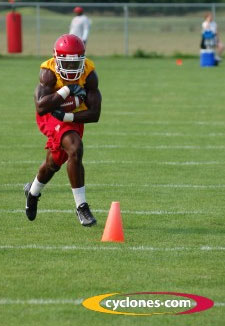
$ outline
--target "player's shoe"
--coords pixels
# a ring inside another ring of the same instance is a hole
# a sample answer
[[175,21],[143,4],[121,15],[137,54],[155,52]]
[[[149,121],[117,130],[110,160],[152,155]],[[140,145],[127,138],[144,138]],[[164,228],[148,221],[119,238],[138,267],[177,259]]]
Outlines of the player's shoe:
[[28,183],[24,186],[24,190],[26,198],[26,214],[29,220],[32,221],[36,218],[37,211],[37,207],[38,201],[41,195],[40,193],[38,196],[33,196],[30,192],[30,190],[32,183]]
[[97,223],[96,219],[94,217],[91,212],[88,204],[87,203],[83,203],[77,208],[76,213],[80,222],[82,226],[86,226],[89,227]]

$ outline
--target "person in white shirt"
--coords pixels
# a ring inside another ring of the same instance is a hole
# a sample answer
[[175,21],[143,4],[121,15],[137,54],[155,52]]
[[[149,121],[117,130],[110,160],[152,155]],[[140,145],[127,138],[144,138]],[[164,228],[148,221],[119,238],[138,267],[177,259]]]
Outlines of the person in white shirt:
[[70,25],[70,29],[69,34],[72,34],[78,36],[84,43],[86,45],[90,28],[90,21],[86,15],[84,15],[84,11],[83,8],[79,7],[75,7],[73,11],[76,15],[72,20]]
[[[205,19],[203,23],[202,24],[202,35],[204,35],[204,33],[211,32],[214,37],[214,44],[218,54],[217,59],[221,60],[220,56],[221,56],[224,50],[224,44],[220,41],[218,33],[218,29],[217,25],[215,21],[213,21],[213,16],[211,12],[207,12],[205,15]],[[203,48],[203,49],[207,47],[205,43],[204,36],[202,39],[201,48]]]

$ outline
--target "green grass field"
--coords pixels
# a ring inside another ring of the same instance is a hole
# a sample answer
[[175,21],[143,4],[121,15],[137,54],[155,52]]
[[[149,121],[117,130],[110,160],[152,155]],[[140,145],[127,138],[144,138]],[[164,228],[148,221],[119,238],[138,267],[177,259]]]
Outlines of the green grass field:
[[[224,226],[225,154],[225,119],[224,64],[216,68],[200,68],[198,60],[184,60],[183,66],[176,66],[175,60],[122,59],[100,58],[95,59],[103,98],[102,115],[99,124],[87,125],[84,138],[87,198],[98,220],[98,225],[90,229],[82,228],[75,215],[73,198],[64,166],[44,190],[39,205],[39,213],[35,222],[29,222],[24,215],[25,198],[23,192],[23,184],[32,180],[45,156],[45,138],[38,131],[35,122],[33,92],[38,80],[40,59],[30,58],[0,58],[1,71],[0,126],[1,133],[0,144],[1,153],[0,188],[0,326],[77,326],[89,324],[96,326],[162,326],[224,325],[225,294],[225,230]],[[127,293],[139,291],[172,291],[197,294],[211,298],[217,304],[211,310],[190,315],[170,316],[134,317],[109,315],[87,310],[81,304],[81,300],[95,295],[113,292]],[[124,227],[125,243],[100,243],[108,212],[112,201],[120,201]]]

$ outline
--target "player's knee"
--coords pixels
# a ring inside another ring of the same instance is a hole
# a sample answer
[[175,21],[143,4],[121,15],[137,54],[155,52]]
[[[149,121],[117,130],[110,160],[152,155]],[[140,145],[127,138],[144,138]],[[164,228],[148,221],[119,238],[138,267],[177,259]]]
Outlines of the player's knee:
[[71,159],[77,161],[75,162],[80,162],[82,161],[83,153],[83,145],[81,141],[79,143],[75,145],[76,144],[72,144],[68,151],[67,150],[68,158],[69,159]]
[[52,172],[56,172],[60,170],[61,166],[56,165],[55,163],[51,161],[52,162],[46,162],[46,165],[49,171],[50,170]]

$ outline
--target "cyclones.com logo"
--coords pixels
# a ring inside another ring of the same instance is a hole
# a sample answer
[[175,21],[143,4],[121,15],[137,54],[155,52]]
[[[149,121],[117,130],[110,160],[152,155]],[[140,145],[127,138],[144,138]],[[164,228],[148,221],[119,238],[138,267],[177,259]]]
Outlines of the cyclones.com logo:
[[163,315],[166,314],[175,315],[190,314],[207,310],[213,307],[214,303],[211,299],[201,296],[193,294],[170,292],[140,292],[125,294],[119,293],[108,293],[95,296],[85,299],[82,304],[87,309],[103,313],[120,315],[141,316]]

